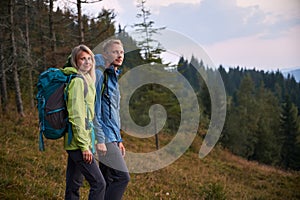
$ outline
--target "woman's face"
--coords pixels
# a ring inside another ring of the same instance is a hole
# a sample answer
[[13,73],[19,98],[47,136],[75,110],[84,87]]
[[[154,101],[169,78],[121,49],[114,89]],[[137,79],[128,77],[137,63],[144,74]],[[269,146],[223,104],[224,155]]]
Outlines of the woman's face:
[[92,66],[92,59],[91,55],[86,52],[82,51],[78,54],[76,61],[78,67],[80,71],[84,72],[85,73],[91,70]]

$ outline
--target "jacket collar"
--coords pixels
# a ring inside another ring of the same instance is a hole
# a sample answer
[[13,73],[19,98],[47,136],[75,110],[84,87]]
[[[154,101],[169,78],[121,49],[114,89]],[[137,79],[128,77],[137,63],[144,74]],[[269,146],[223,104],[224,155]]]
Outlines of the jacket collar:
[[109,74],[116,74],[114,75],[119,76],[121,74],[121,70],[119,69],[118,68],[115,72],[114,66],[112,65],[106,68],[105,69],[104,71]]

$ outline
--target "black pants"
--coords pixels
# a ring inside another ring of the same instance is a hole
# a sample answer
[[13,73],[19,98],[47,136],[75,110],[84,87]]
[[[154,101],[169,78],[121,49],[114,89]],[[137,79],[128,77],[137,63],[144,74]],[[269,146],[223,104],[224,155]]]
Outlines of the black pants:
[[107,150],[107,152],[105,156],[99,156],[99,166],[102,173],[106,182],[106,185],[105,200],[121,200],[130,179],[129,173],[124,160],[119,149],[117,145],[117,143],[108,143],[106,144]]
[[66,173],[66,183],[65,200],[79,200],[79,189],[83,181],[83,176],[87,180],[90,186],[89,196],[88,200],[103,200],[105,195],[105,191],[106,185],[104,178],[100,171],[98,166],[94,158],[91,164],[86,163],[84,162],[81,150],[76,150],[72,151],[67,151],[68,155],[68,161]]

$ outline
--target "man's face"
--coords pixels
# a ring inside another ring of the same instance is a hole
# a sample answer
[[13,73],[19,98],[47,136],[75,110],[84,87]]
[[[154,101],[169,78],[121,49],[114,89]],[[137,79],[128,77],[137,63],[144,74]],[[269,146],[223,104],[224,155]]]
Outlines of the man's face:
[[119,44],[113,44],[108,48],[107,52],[105,52],[104,56],[106,60],[109,65],[115,65],[113,66],[118,67],[122,65],[124,57],[124,51],[123,47]]

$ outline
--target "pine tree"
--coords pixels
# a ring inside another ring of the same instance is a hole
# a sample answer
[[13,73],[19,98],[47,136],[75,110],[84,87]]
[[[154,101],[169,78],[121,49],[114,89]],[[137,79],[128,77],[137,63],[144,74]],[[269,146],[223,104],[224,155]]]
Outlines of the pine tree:
[[289,97],[290,96],[286,96],[286,99],[282,107],[280,133],[282,145],[281,150],[281,166],[286,169],[290,168],[295,169],[299,169],[300,165],[299,148],[299,142],[297,139],[299,140],[300,134],[299,127],[299,120],[297,107],[292,103]]
[[137,8],[140,9],[140,13],[137,14],[137,18],[141,18],[142,22],[134,24],[135,30],[137,33],[141,35],[141,40],[138,41],[138,45],[141,49],[142,50],[142,54],[147,61],[149,63],[154,62],[158,63],[162,63],[162,61],[160,57],[160,54],[165,51],[161,46],[161,45],[158,41],[153,38],[154,35],[160,33],[158,32],[166,28],[164,27],[158,28],[154,28],[154,21],[150,20],[151,13],[149,9],[147,9],[145,5],[146,1],[147,0],[138,0],[138,3]]
[[[138,0],[137,8],[139,9],[140,13],[137,14],[136,18],[141,18],[142,22],[134,24],[135,30],[141,37],[142,38],[138,41],[137,46],[141,49],[141,53],[147,63],[152,64],[156,63],[158,64],[162,64],[162,60],[159,55],[165,50],[161,47],[161,45],[158,41],[154,39],[154,35],[159,33],[159,31],[165,29],[163,28],[154,28],[154,21],[150,20],[151,13],[149,9],[147,9],[145,5],[146,1],[147,0]],[[150,84],[146,91],[150,94],[154,94],[156,91],[156,86],[152,84]],[[156,148],[159,149],[159,145],[158,134],[155,134],[155,138]],[[149,101],[153,104],[155,100],[155,95],[150,95]],[[157,114],[155,109],[154,112],[154,127],[156,127],[156,122],[157,122],[156,118]]]
[[246,76],[242,81],[239,89],[237,92],[237,101],[238,105],[232,109],[229,113],[225,128],[226,132],[224,136],[223,144],[227,147],[234,153],[243,157],[249,159],[253,156],[258,139],[256,134],[258,129],[258,118],[257,102],[255,98],[255,89],[253,81],[250,76]]
[[263,83],[263,81],[257,91],[256,98],[258,105],[258,118],[259,116],[257,133],[258,140],[255,147],[255,151],[253,157],[250,159],[256,160],[263,163],[273,165],[278,164],[280,159],[280,148],[278,148],[279,145],[277,140],[280,123],[280,108],[278,100],[273,93],[269,90],[265,88]]

